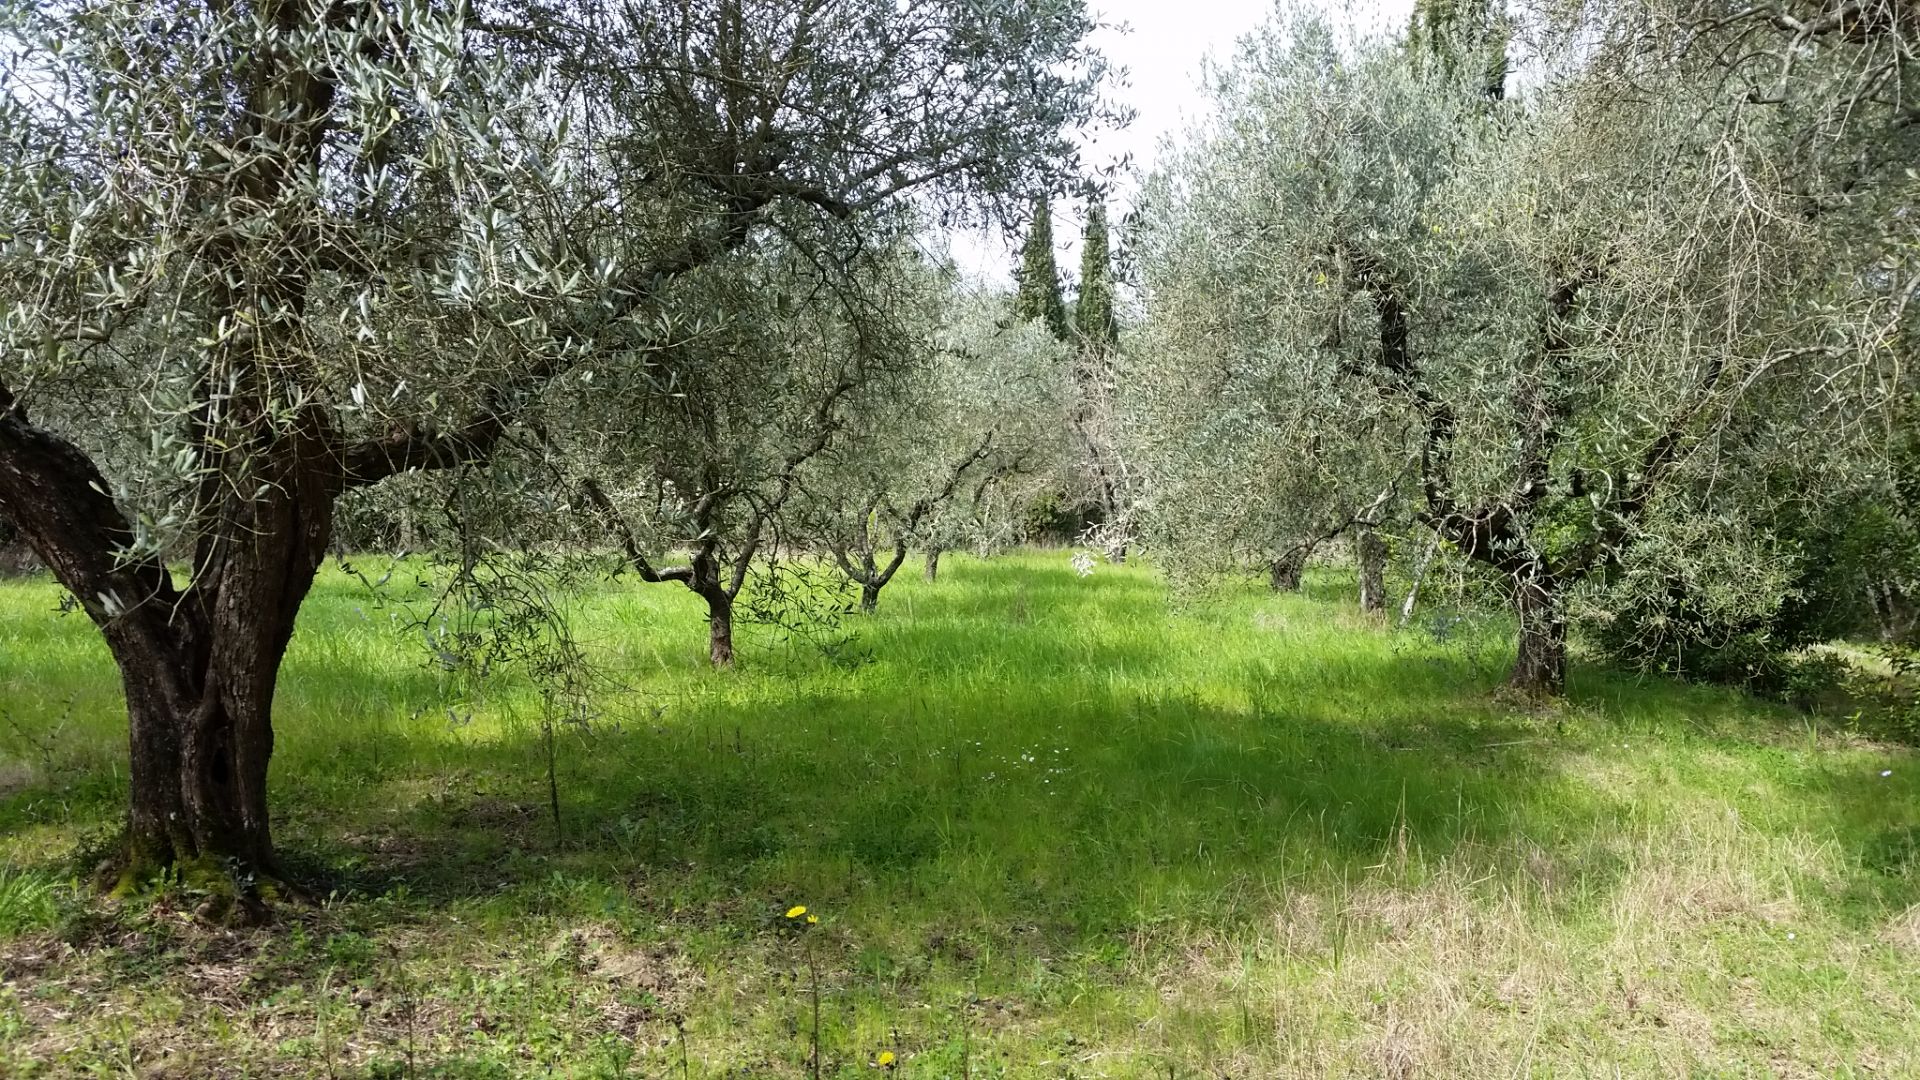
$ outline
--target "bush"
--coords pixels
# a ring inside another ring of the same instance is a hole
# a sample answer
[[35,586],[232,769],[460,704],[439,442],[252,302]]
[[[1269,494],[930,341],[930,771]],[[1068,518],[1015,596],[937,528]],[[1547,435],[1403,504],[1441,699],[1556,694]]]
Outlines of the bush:
[[1626,562],[1636,568],[1609,581],[1589,620],[1593,640],[1614,663],[1692,680],[1732,685],[1783,699],[1808,700],[1808,681],[1832,683],[1846,663],[1831,654],[1804,654],[1808,646],[1845,639],[1898,637],[1905,592],[1920,545],[1902,522],[1898,497],[1887,491],[1863,490],[1852,501],[1800,516],[1768,512],[1749,519],[1710,519],[1684,544],[1666,548],[1637,547]]
[[1624,666],[1692,680],[1739,686],[1758,693],[1777,694],[1785,690],[1790,667],[1788,652],[1805,642],[1794,640],[1792,633],[1777,633],[1769,618],[1730,623],[1716,618],[1696,604],[1683,586],[1677,584],[1667,595],[1645,594],[1631,598],[1593,628],[1592,639],[1611,660]]
[[1071,546],[1095,519],[1084,507],[1077,504],[1062,491],[1046,492],[1028,503],[1022,515],[1021,526],[1023,541],[1030,544],[1054,546]]

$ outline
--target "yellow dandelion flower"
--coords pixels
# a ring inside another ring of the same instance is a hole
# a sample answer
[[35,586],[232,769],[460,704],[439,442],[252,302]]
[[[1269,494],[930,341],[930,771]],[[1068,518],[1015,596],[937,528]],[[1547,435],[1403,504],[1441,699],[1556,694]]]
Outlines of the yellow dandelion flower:
[[808,915],[806,918],[806,922],[811,925],[812,924],[819,924],[819,919],[817,915]]
[[889,1051],[881,1051],[876,1059],[879,1066],[883,1068],[891,1068],[895,1061],[895,1056],[893,1052]]
[[788,910],[784,916],[790,919],[794,919],[806,914],[807,908],[802,905],[796,905]]

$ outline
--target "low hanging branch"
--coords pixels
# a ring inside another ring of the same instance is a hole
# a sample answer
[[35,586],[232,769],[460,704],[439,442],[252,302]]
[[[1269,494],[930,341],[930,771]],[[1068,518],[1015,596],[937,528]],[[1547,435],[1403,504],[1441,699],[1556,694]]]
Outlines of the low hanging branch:
[[719,235],[696,237],[679,252],[624,275],[621,284],[609,288],[610,303],[577,314],[573,326],[559,336],[559,344],[528,358],[514,381],[489,387],[482,404],[461,424],[448,432],[420,423],[406,424],[387,434],[344,445],[337,451],[342,489],[370,486],[402,472],[443,470],[487,461],[540,392],[603,344],[605,335],[649,302],[656,300],[667,283],[741,247],[753,234],[772,198],[736,205]]
[[588,477],[579,481],[579,488],[585,501],[599,513],[605,525],[621,543],[625,562],[647,582],[690,581],[693,575],[691,566],[670,567],[663,571],[652,567],[625,517],[621,515],[595,479]]
[[1398,489],[1398,481],[1388,484],[1374,500],[1364,507],[1353,511],[1340,521],[1320,531],[1313,533],[1284,550],[1278,558],[1282,560],[1307,557],[1322,544],[1330,542],[1354,527],[1373,528],[1380,524],[1380,516]]

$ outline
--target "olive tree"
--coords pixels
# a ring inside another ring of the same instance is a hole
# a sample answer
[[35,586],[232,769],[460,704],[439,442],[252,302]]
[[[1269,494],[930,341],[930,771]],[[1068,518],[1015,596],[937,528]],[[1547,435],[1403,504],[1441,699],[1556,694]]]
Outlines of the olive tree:
[[874,611],[881,593],[916,545],[926,554],[928,579],[934,577],[941,551],[986,539],[989,493],[1036,473],[1060,458],[1067,411],[1067,349],[1037,320],[1017,319],[1004,298],[941,279],[925,305],[919,361],[887,384],[885,394],[868,394],[853,404],[846,434],[806,477],[812,533],[828,548],[842,572],[861,587],[861,609]]
[[1529,693],[1557,694],[1564,684],[1568,589],[1615,569],[1645,533],[1674,517],[1649,511],[1726,467],[1732,432],[1764,432],[1777,452],[1792,452],[1789,435],[1837,437],[1871,395],[1877,369],[1889,361],[1844,256],[1803,213],[1783,172],[1789,159],[1764,120],[1714,93],[1696,65],[1644,70],[1633,86],[1586,69],[1580,50],[1534,58],[1545,74],[1536,90],[1490,102],[1483,81],[1410,60],[1396,41],[1341,41],[1315,16],[1279,21],[1251,39],[1219,81],[1220,117],[1163,181],[1162,234],[1196,229],[1232,257],[1232,277],[1273,334],[1272,396],[1311,402],[1313,419],[1290,434],[1303,450],[1328,424],[1351,425],[1363,417],[1404,424],[1417,453],[1418,518],[1460,556],[1504,582],[1520,623],[1512,686]]
[[[911,378],[924,350],[909,313],[925,306],[927,291],[898,257],[859,258],[853,267],[821,267],[776,246],[703,269],[708,316],[720,325],[658,354],[636,386],[599,386],[575,407],[591,410],[594,398],[618,404],[611,415],[557,436],[573,443],[567,458],[612,466],[623,480],[608,486],[589,476],[580,485],[584,501],[620,539],[627,563],[646,581],[681,583],[708,604],[709,658],[716,667],[732,665],[734,607],[757,560],[778,546],[811,464],[839,440],[864,399],[891,396]],[[667,566],[665,557],[684,548],[686,562]],[[671,393],[652,392],[663,381]]]
[[257,877],[275,875],[266,792],[275,679],[299,609],[327,548],[337,498],[406,471],[446,469],[488,460],[581,364],[643,366],[688,335],[702,293],[680,279],[780,228],[842,238],[909,197],[949,215],[1022,206],[1071,152],[1065,130],[1096,114],[1101,62],[1083,43],[1090,21],[1074,0],[1017,5],[949,0],[903,7],[885,0],[711,0],[580,4],[317,0],[113,5],[77,2],[0,6],[0,289],[0,508],[104,634],[125,685],[130,731],[129,873],[196,858],[227,867],[247,897]]
[[[1769,138],[1756,149],[1780,162],[1776,174],[1796,217],[1819,232],[1836,265],[1826,298],[1858,326],[1851,336],[1912,355],[1915,342],[1914,300],[1920,291],[1920,224],[1911,212],[1920,197],[1920,122],[1914,105],[1920,86],[1920,24],[1911,5],[1871,0],[1862,3],[1772,2],[1730,7],[1691,0],[1625,0],[1559,13],[1573,23],[1558,30],[1590,41],[1593,72],[1630,86],[1645,72],[1684,62],[1700,73],[1712,108],[1698,111],[1703,123],[1732,105]],[[1760,455],[1741,474],[1697,478],[1716,487],[1717,544],[1689,546],[1648,537],[1634,558],[1635,568],[1594,598],[1602,645],[1621,660],[1701,677],[1776,685],[1790,662],[1785,650],[1873,625],[1879,633],[1901,625],[1898,581],[1914,558],[1899,522],[1907,515],[1899,479],[1907,470],[1911,411],[1903,408],[1892,424],[1799,440],[1789,455]],[[1744,547],[1774,552],[1760,576],[1749,559],[1739,577],[1770,581],[1771,588],[1731,590],[1710,563]],[[1885,396],[1906,400],[1912,388],[1889,381]],[[1804,496],[1809,490],[1834,494],[1814,504]],[[1741,494],[1729,500],[1730,480]]]
[[[1143,239],[1153,308],[1136,347],[1122,350],[1119,408],[1129,418],[1127,455],[1145,475],[1139,527],[1171,571],[1185,577],[1259,568],[1275,591],[1299,590],[1307,563],[1321,547],[1350,532],[1366,532],[1411,515],[1403,493],[1413,465],[1411,433],[1398,412],[1362,398],[1357,409],[1337,417],[1293,385],[1303,359],[1282,329],[1268,323],[1274,312],[1260,291],[1244,287],[1234,249],[1218,243],[1199,215],[1155,216],[1153,231]],[[1177,195],[1164,176],[1148,190],[1149,204]]]
[[[1365,532],[1412,516],[1406,498],[1417,442],[1401,410],[1379,395],[1359,395],[1333,410],[1317,388],[1338,378],[1343,353],[1337,327],[1326,327],[1320,339],[1304,343],[1297,313],[1274,303],[1266,271],[1274,258],[1248,214],[1282,212],[1278,201],[1263,201],[1256,212],[1246,201],[1275,199],[1235,169],[1258,167],[1250,143],[1240,143],[1243,116],[1175,151],[1170,163],[1145,184],[1135,239],[1149,314],[1132,346],[1119,350],[1118,409],[1128,420],[1126,453],[1144,475],[1139,525],[1170,571],[1185,577],[1259,568],[1275,591],[1295,591],[1314,552],[1348,532]],[[1366,543],[1366,554],[1379,556],[1379,544]]]

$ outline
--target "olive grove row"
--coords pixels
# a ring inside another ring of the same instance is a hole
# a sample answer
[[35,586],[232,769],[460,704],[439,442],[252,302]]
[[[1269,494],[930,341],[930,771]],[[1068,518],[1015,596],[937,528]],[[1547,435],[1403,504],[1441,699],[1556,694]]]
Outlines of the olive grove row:
[[1570,621],[1581,621],[1623,658],[1703,674],[1715,661],[1748,672],[1769,652],[1851,629],[1864,605],[1897,633],[1914,569],[1906,372],[1915,341],[1910,311],[1920,284],[1918,10],[1902,0],[1735,5],[1666,0],[1513,8],[1469,1],[1422,4],[1409,34],[1352,36],[1322,15],[1284,10],[1209,77],[1218,111],[1152,176],[1131,235],[1145,305],[1136,347],[1121,350],[1120,444],[1144,484],[1128,517],[1176,563],[1267,562],[1279,583],[1296,579],[1301,553],[1345,530],[1376,578],[1386,532],[1397,534],[1414,578],[1437,556],[1508,599],[1520,626],[1512,683],[1529,694],[1561,692]]

